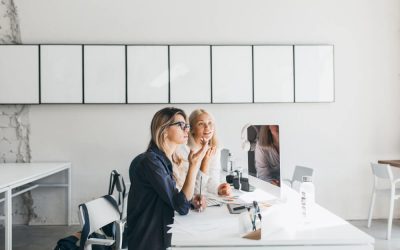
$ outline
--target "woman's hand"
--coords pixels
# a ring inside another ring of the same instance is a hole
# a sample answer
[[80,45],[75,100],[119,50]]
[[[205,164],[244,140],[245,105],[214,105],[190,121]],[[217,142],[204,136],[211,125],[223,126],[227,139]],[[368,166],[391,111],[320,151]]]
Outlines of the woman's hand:
[[189,164],[189,168],[196,166],[199,160],[203,160],[205,153],[208,149],[208,146],[206,141],[202,141],[202,147],[196,152],[194,152],[191,148],[188,158]]
[[270,183],[274,185],[279,187],[280,185],[280,180],[274,179],[270,182]]
[[227,196],[231,195],[231,188],[230,184],[226,183],[223,183],[218,186],[218,194],[220,195]]
[[195,210],[199,212],[201,212],[205,210],[207,206],[206,199],[207,198],[203,195],[200,195],[198,194],[194,196],[192,202],[193,205]]
[[209,163],[212,157],[215,155],[216,151],[216,147],[215,146],[211,146],[206,152],[203,159],[202,160],[201,167],[200,167],[202,172],[205,173],[207,173],[209,165]]

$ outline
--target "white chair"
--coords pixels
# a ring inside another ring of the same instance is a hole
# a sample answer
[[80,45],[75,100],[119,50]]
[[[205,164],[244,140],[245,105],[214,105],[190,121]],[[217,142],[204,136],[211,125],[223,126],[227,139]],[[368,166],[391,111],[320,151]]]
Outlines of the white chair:
[[[398,187],[396,190],[396,185],[400,180],[400,179],[394,179],[393,174],[391,168],[389,164],[385,164],[371,163],[372,171],[374,175],[374,182],[371,200],[370,205],[368,221],[368,229],[371,225],[371,222],[373,213],[373,209],[375,204],[376,192],[385,193],[390,193],[390,202],[388,222],[387,235],[388,241],[391,237],[391,232],[393,215],[394,201],[400,197],[400,190]],[[385,179],[390,184],[390,188],[378,188],[378,179]]]
[[[82,232],[81,241],[84,246],[84,250],[91,250],[93,245],[99,245],[110,246],[115,243],[115,249],[118,250],[122,249],[122,238],[123,230],[125,222],[120,220],[120,214],[118,210],[108,201],[102,197],[82,204],[79,208],[79,216],[82,228],[83,228]],[[89,238],[88,236],[94,232],[107,225],[114,222],[115,228],[115,239],[111,239]]]
[[292,179],[283,179],[283,181],[285,181],[289,183],[290,187],[294,188],[294,185],[297,181],[297,183],[301,183],[302,181],[302,177],[305,176],[311,176],[312,178],[314,170],[311,168],[300,166],[296,166],[293,174]]

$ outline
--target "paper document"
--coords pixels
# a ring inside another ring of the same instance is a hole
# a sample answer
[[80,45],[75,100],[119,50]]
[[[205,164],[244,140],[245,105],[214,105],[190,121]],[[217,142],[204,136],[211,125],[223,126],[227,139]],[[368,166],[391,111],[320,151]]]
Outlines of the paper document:
[[[234,220],[232,221],[230,217],[225,215],[228,213],[225,209],[215,208],[211,207],[200,213],[191,211],[188,215],[182,216],[176,215],[174,218],[174,224],[168,226],[172,228],[167,233],[181,233],[193,235],[205,234],[209,234],[213,231],[212,235],[219,235],[219,231],[228,225],[228,226],[233,223],[231,226],[236,226],[238,221]],[[204,214],[207,213],[207,215]]]
[[245,193],[240,196],[239,195],[239,200],[243,202],[244,203],[252,203],[253,201],[257,201],[257,202],[274,200],[278,199],[277,197],[270,194],[260,189],[257,189],[253,192],[249,192]]

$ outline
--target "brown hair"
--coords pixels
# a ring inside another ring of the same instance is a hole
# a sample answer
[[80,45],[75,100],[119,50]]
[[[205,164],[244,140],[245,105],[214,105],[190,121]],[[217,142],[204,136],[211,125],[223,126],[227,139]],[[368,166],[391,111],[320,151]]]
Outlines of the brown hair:
[[274,147],[279,153],[279,150],[274,144],[273,136],[271,131],[270,129],[270,125],[263,125],[262,127],[261,125],[258,135],[258,144],[262,147]]
[[[214,118],[210,113],[203,109],[196,109],[190,114],[189,119],[189,123],[191,127],[191,131],[193,127],[194,127],[198,117],[199,116],[202,114],[206,114],[210,116],[214,123],[215,123],[215,119]],[[209,140],[209,145],[217,147],[218,145],[218,140],[216,135],[215,124],[214,127],[214,132],[212,137],[210,141]],[[194,143],[194,138],[192,132],[192,130],[189,134],[189,145],[193,145]]]

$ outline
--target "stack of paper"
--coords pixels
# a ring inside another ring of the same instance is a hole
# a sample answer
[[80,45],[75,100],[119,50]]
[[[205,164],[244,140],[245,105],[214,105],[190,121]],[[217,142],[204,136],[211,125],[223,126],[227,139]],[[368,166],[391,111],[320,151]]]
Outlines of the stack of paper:
[[167,232],[175,234],[178,233],[188,234],[194,236],[198,236],[202,234],[213,235],[217,237],[222,229],[230,226],[237,227],[237,220],[232,218],[229,214],[228,209],[219,208],[215,208],[211,207],[200,213],[198,212],[192,211],[187,215],[184,216],[176,215],[174,219],[174,224],[170,225],[169,224],[170,230]]

